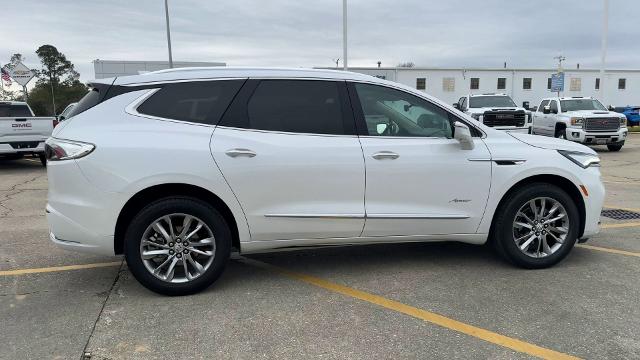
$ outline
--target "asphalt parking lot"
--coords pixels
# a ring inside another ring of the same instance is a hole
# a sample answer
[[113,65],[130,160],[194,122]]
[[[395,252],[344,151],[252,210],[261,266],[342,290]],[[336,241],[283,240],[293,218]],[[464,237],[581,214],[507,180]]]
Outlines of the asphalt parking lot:
[[[46,171],[35,158],[0,162],[0,321],[2,332],[0,359],[79,359],[85,354],[92,359],[200,358],[429,358],[500,359],[539,358],[640,359],[640,219],[618,220],[602,217],[602,232],[574,250],[566,260],[554,268],[535,271],[520,270],[501,261],[484,247],[449,243],[383,245],[273,253],[243,257],[235,255],[221,279],[207,291],[193,296],[169,298],[151,293],[136,282],[120,257],[99,257],[63,251],[50,244],[44,210],[46,199]],[[633,134],[619,154],[601,150],[603,179],[607,190],[606,207],[640,211],[640,135]]]

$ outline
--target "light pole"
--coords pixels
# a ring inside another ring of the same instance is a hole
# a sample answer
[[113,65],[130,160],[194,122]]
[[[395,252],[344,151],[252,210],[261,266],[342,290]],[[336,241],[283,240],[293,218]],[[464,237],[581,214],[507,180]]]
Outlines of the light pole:
[[167,40],[168,46],[169,64],[169,68],[173,68],[172,52],[171,47],[170,26],[169,19],[168,0],[165,0],[165,8],[166,24]]
[[605,75],[606,65],[607,40],[608,34],[608,18],[609,0],[604,0],[603,23],[602,43],[601,54],[600,77],[600,81],[599,88],[601,92],[600,101],[607,106],[606,101]]
[[343,70],[347,70],[348,69],[347,58],[347,0],[343,0]]

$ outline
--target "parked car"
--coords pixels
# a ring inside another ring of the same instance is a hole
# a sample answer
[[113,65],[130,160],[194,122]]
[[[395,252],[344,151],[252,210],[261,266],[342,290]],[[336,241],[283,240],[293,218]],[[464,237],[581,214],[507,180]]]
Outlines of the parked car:
[[532,131],[536,134],[557,137],[588,145],[606,145],[610,151],[619,151],[623,146],[628,133],[625,116],[609,110],[596,99],[588,97],[553,97],[543,99],[534,116]]
[[63,121],[69,117],[69,115],[73,109],[77,104],[77,102],[73,102],[66,106],[62,113],[61,113],[56,117],[58,121]]
[[500,130],[523,132],[530,133],[531,121],[531,112],[527,109],[517,106],[511,98],[505,94],[472,94],[461,98],[454,106],[460,110],[468,114],[473,118],[487,126]]
[[614,110],[615,112],[620,113],[626,116],[628,126],[636,126],[640,125],[640,106],[627,106],[625,107],[616,107]]
[[64,248],[107,255],[124,254],[130,271],[143,285],[156,292],[174,295],[198,292],[211,284],[221,275],[232,248],[242,253],[317,246],[426,241],[456,241],[474,244],[490,243],[508,260],[524,268],[548,268],[566,257],[578,239],[584,240],[598,231],[604,192],[595,151],[573,142],[494,130],[434,98],[406,86],[361,74],[326,70],[279,69],[187,68],[93,81],[92,91],[77,104],[74,116],[61,124],[47,142],[49,194],[46,208],[51,241]]
[[43,165],[47,165],[44,154],[45,146],[44,142],[50,135],[57,124],[57,120],[53,117],[35,117],[33,112],[27,103],[15,101],[4,101],[0,103],[0,156],[16,159],[22,157],[27,154],[33,154],[38,155]]

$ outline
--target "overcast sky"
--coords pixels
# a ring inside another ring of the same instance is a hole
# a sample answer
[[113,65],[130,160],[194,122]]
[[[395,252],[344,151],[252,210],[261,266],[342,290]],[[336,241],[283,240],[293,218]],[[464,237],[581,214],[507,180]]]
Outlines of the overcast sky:
[[[378,60],[385,66],[394,66],[400,62],[411,61],[417,66],[438,67],[502,67],[504,60],[511,67],[549,68],[555,66],[554,55],[563,54],[567,59],[566,67],[598,68],[600,60],[603,0],[395,0],[349,0],[349,66],[375,66]],[[332,59],[342,57],[342,0],[170,0],[173,55],[175,61],[223,61],[229,65],[300,66],[333,66]],[[38,69],[40,65],[34,51],[42,44],[53,44],[74,63],[83,81],[94,77],[92,60],[167,60],[164,0],[54,0],[20,0],[2,8],[2,35],[0,39],[0,62],[7,63],[11,54],[18,52],[25,56],[27,66]],[[608,60],[609,68],[640,69],[640,0],[610,0],[610,14]]]

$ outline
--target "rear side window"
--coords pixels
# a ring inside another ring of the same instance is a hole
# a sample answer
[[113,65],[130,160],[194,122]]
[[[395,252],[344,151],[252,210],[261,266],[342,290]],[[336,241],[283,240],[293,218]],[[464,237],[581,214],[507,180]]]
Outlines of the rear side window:
[[30,111],[27,105],[18,105],[4,104],[0,104],[0,117],[31,117],[33,116]]
[[215,125],[223,114],[236,93],[242,85],[245,80],[221,80],[217,81],[207,81],[166,84],[136,109],[139,113],[163,118],[179,120],[197,123]]
[[96,88],[91,89],[78,103],[69,113],[66,117],[67,118],[77,115],[100,103],[101,99],[101,94],[100,89]]
[[247,105],[248,125],[250,129],[300,133],[327,134],[345,134],[345,128],[339,87],[337,82],[309,80],[263,80],[258,85]]

